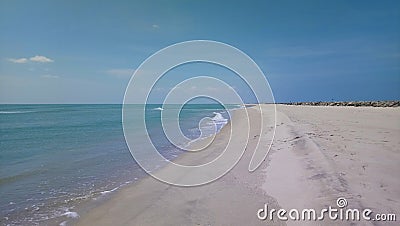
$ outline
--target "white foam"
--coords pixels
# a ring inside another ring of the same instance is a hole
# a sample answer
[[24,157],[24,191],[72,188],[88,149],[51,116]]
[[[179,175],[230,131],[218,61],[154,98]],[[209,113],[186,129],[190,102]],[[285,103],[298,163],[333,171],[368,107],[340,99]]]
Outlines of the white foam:
[[67,211],[67,213],[66,211],[63,215],[62,213],[62,216],[65,216],[69,218],[79,218],[80,217],[78,213],[76,212]]
[[113,189],[100,192],[103,196],[104,195],[115,191],[120,187],[117,187]]
[[153,110],[163,111],[164,109],[160,107],[156,107],[158,108],[154,108]]
[[228,121],[228,119],[224,118],[221,113],[214,112],[214,117],[212,119],[216,124],[220,124],[225,125]]
[[36,112],[34,111],[0,111],[0,114],[16,114],[27,113]]
[[59,224],[61,226],[66,226],[67,225],[67,221],[64,221]]

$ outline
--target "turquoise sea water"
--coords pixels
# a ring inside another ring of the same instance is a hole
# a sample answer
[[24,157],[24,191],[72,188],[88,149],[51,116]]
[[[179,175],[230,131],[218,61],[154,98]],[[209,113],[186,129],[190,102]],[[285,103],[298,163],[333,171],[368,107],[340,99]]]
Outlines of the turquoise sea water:
[[[128,149],[124,139],[121,118],[122,105],[0,105],[0,222],[5,225],[40,224],[62,217],[78,217],[75,208],[81,202],[100,197],[118,189],[125,184],[133,183],[146,175],[135,162]],[[180,124],[183,134],[194,139],[200,135],[198,124],[203,117],[212,117],[219,129],[226,124],[229,117],[228,112],[219,105],[213,104],[194,104],[185,106],[182,110],[180,116]],[[146,105],[146,123],[149,135],[154,143],[165,157],[172,159],[179,155],[182,151],[176,148],[168,142],[163,133],[160,121],[161,110],[160,105]],[[143,113],[143,105],[137,105],[138,113]],[[146,135],[138,130],[138,137]],[[237,105],[232,105],[228,108],[237,108]]]

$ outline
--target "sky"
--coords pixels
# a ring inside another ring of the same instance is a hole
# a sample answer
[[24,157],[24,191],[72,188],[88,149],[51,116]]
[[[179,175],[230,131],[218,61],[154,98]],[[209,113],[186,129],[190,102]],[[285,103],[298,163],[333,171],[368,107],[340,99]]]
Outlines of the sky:
[[[264,73],[272,89],[276,102],[316,101],[385,100],[400,100],[400,1],[181,1],[22,1],[0,0],[0,103],[122,103],[125,90],[132,75],[142,62],[158,50],[179,42],[193,40],[212,40],[229,44],[241,50],[254,60]],[[160,99],[172,85],[185,78],[197,75],[201,65],[192,65],[185,69],[178,69],[155,90],[155,96]],[[234,75],[211,66],[205,66],[202,73],[218,76],[225,81],[235,83]],[[235,89],[249,102],[253,101],[244,85],[235,84]]]

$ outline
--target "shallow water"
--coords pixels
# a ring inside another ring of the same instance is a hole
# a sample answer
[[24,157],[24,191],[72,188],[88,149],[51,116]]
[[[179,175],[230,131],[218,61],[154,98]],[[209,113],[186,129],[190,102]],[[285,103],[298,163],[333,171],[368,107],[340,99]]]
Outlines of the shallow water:
[[[126,146],[122,130],[121,117],[122,105],[0,105],[0,223],[5,224],[39,224],[61,216],[74,218],[79,216],[73,210],[80,202],[111,193],[115,191],[120,187],[129,183],[133,183],[146,175],[135,162]],[[200,133],[198,126],[199,121],[205,117],[210,117],[217,124],[217,131],[225,125],[230,114],[219,105],[211,104],[185,105],[180,114],[180,125],[183,133],[188,137],[193,139],[199,137]],[[166,139],[161,126],[160,116],[163,109],[158,105],[146,105],[146,125],[148,129],[148,134],[154,143],[166,158],[172,159],[179,155],[182,151],[176,148]],[[143,105],[137,105],[138,113],[143,113]],[[203,132],[216,132],[212,129],[203,128]],[[138,137],[147,135],[138,131]],[[227,108],[237,108],[237,105],[232,105]]]

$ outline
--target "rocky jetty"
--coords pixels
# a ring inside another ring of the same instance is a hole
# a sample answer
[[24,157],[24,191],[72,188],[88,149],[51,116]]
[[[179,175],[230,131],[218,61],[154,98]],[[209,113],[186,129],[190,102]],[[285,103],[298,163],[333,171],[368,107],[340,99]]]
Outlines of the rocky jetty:
[[282,104],[289,105],[297,105],[318,106],[345,106],[364,107],[399,107],[400,105],[400,101],[350,101],[348,102],[344,101],[340,101],[338,102],[302,102],[284,103]]

